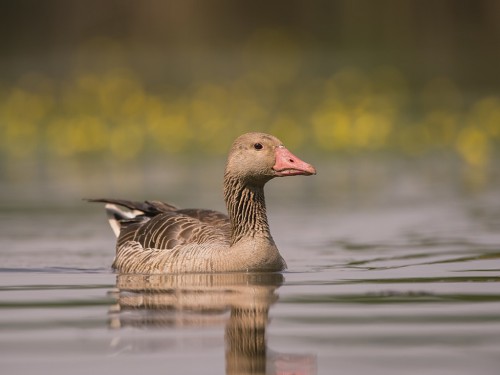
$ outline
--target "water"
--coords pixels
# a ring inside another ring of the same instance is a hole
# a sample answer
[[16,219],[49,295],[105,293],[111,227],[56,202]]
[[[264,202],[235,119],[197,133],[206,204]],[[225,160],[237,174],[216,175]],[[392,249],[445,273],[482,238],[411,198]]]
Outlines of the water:
[[[51,200],[45,205],[4,203],[0,215],[0,364],[3,374],[65,374],[157,372],[179,374],[497,374],[500,365],[500,203],[497,180],[470,188],[460,179],[445,177],[440,173],[424,174],[421,169],[368,168],[376,177],[344,176],[337,170],[329,180],[322,167],[316,179],[297,179],[285,186],[284,179],[272,183],[267,192],[271,229],[289,268],[282,274],[176,275],[135,276],[114,274],[110,267],[115,242],[99,207],[80,204],[75,197],[87,195],[77,190],[72,207]],[[214,206],[211,195],[205,200],[195,193],[195,205]],[[181,202],[190,191],[176,193]]]

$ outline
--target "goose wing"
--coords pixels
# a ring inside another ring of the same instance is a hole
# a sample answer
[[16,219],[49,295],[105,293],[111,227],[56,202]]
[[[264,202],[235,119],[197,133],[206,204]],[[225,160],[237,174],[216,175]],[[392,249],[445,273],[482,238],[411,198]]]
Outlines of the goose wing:
[[118,239],[118,247],[122,246],[129,241],[134,241],[140,243],[143,248],[164,249],[164,250],[171,249],[179,245],[217,243],[223,245],[228,244],[230,239],[230,228],[229,224],[222,226],[215,226],[188,215],[174,211],[160,214],[148,220],[131,223],[123,228]]
[[143,248],[166,249],[171,249],[179,245],[185,245],[193,243],[200,244],[210,243],[229,244],[231,229],[228,216],[218,211],[202,209],[180,209],[168,203],[157,201],[149,201],[139,202],[117,199],[94,199],[88,201],[106,203],[106,209],[111,227],[117,236],[117,247],[122,247],[127,241],[134,241],[140,243]]

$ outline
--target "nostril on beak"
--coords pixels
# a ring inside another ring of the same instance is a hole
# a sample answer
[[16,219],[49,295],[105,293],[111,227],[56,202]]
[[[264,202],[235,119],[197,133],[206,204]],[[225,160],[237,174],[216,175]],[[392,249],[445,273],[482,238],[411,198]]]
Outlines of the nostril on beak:
[[289,161],[290,163],[294,163],[294,159],[291,159],[290,157]]

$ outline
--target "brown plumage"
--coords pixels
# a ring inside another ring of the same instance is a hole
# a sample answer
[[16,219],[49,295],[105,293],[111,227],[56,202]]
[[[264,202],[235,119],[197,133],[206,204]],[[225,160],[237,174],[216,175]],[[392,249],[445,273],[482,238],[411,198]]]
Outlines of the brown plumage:
[[316,173],[314,167],[302,161],[289,152],[276,137],[262,133],[247,133],[237,138],[233,144],[228,157],[224,177],[224,196],[229,215],[212,210],[190,209],[179,209],[169,204],[156,201],[135,202],[113,199],[95,199],[91,202],[105,202],[110,223],[117,237],[116,256],[112,267],[123,273],[146,273],[226,272],[241,271],[280,271],[286,268],[286,264],[279,252],[270,233],[267,219],[263,187],[271,178],[298,175],[311,175]]

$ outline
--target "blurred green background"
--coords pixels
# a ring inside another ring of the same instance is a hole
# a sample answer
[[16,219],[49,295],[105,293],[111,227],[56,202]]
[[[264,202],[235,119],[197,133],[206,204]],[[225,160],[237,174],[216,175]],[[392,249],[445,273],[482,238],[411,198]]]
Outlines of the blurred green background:
[[130,1],[5,0],[0,4],[0,175],[4,197],[22,193],[22,187],[37,181],[57,181],[57,175],[75,174],[91,180],[93,175],[80,172],[83,164],[94,170],[104,165],[125,166],[145,160],[171,161],[225,155],[233,139],[243,132],[257,130],[277,134],[293,152],[319,159],[380,155],[391,158],[451,157],[482,181],[494,167],[495,152],[500,142],[500,2],[496,0],[422,0],[242,1],[226,0]]

